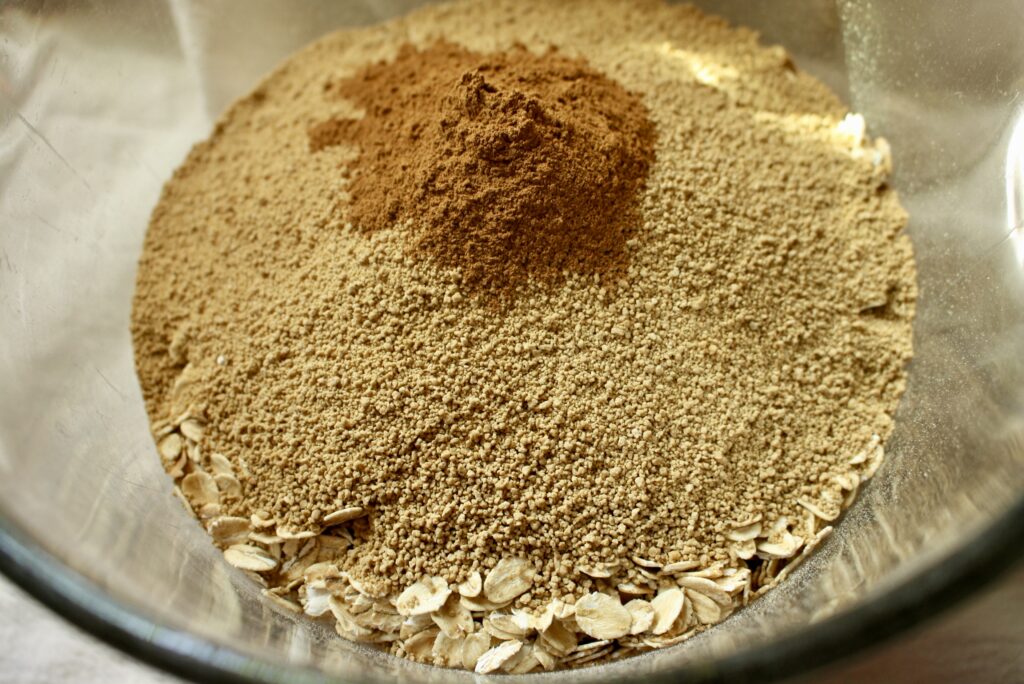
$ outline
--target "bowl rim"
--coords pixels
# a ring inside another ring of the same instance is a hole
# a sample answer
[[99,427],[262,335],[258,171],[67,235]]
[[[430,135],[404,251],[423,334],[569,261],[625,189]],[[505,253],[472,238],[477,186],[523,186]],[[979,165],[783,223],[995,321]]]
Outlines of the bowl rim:
[[[1024,557],[1024,495],[1001,516],[974,537],[937,558],[917,574],[905,577],[859,604],[815,624],[812,631],[801,630],[713,661],[701,660],[648,676],[652,682],[685,682],[695,684],[718,682],[770,682],[800,675],[847,658],[942,613],[994,581]],[[273,684],[347,681],[310,667],[288,667],[223,646],[217,645],[189,632],[161,625],[104,592],[100,587],[76,573],[39,545],[12,522],[0,515],[0,571],[29,595],[78,628],[152,667],[192,681]]]

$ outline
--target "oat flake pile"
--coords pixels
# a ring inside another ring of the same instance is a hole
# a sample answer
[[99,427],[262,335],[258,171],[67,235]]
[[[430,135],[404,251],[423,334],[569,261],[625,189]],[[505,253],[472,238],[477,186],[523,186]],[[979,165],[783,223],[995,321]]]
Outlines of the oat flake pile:
[[600,663],[680,642],[717,623],[779,582],[821,539],[881,461],[910,356],[915,273],[904,213],[888,184],[888,145],[864,138],[863,122],[776,47],[759,46],[755,34],[687,8],[646,1],[473,0],[429,8],[381,26],[330,35],[295,55],[228,111],[170,180],[152,217],[139,270],[132,325],[138,371],[161,457],[180,495],[233,565],[250,574],[274,603],[397,655],[444,666],[519,673]]

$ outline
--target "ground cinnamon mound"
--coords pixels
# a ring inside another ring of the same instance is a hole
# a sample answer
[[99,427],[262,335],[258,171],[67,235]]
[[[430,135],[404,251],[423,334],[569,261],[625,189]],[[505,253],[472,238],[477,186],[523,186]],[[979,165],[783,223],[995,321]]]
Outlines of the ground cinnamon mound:
[[564,271],[600,273],[623,268],[626,240],[639,221],[637,203],[654,156],[654,128],[639,97],[585,64],[550,50],[538,56],[522,47],[487,56],[441,41],[423,50],[404,45],[396,59],[369,65],[350,78],[327,84],[327,90],[366,109],[361,119],[332,118],[309,129],[310,148],[314,151],[341,144],[358,146],[362,152],[352,168],[350,220],[356,227],[373,231],[404,221],[410,221],[414,248],[462,270],[468,283],[504,286],[530,275],[555,279]]

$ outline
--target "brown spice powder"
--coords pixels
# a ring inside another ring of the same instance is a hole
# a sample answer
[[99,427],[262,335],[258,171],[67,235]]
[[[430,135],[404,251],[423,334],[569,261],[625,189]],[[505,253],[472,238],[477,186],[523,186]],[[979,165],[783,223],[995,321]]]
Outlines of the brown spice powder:
[[[431,8],[384,26],[329,36],[290,60],[226,114],[209,140],[197,146],[166,187],[151,222],[139,271],[132,326],[139,377],[154,422],[193,407],[205,413],[202,458],[221,452],[237,471],[243,491],[222,497],[226,513],[272,517],[294,529],[315,526],[328,512],[358,504],[374,511],[357,529],[360,543],[337,560],[353,576],[396,592],[428,573],[456,582],[511,555],[531,559],[539,576],[524,604],[561,594],[572,600],[596,586],[579,567],[631,557],[736,565],[723,535],[732,522],[760,513],[767,523],[786,517],[795,535],[803,533],[801,499],[838,512],[843,479],[863,469],[849,460],[876,434],[885,439],[904,383],[915,292],[912,254],[884,155],[838,127],[846,109],[821,83],[794,69],[784,51],[758,46],[755,36],[688,8],[610,0],[550,3],[533,0],[483,0]],[[623,247],[629,262],[613,288],[594,274],[569,273],[558,286],[523,278],[509,307],[500,311],[466,295],[462,269],[409,254],[405,228],[347,229],[345,216],[358,201],[343,176],[360,161],[360,150],[345,143],[310,152],[310,126],[362,115],[360,106],[334,89],[381,59],[396,60],[409,40],[427,52],[437,36],[497,60],[515,59],[517,42],[541,53],[554,43],[642,97],[658,136],[641,208],[642,223]]]
[[414,248],[461,270],[470,284],[507,288],[529,275],[552,280],[567,271],[602,274],[623,266],[626,239],[639,220],[638,200],[654,154],[654,128],[639,97],[577,60],[550,52],[536,56],[520,45],[508,52],[484,56],[449,43],[439,43],[420,51],[404,45],[396,59],[368,66],[351,78],[326,83],[329,96],[346,98],[365,110],[362,119],[334,118],[310,128],[310,146],[313,151],[340,144],[358,145],[362,152],[351,170],[349,220],[361,229],[382,229],[406,220],[412,223]]

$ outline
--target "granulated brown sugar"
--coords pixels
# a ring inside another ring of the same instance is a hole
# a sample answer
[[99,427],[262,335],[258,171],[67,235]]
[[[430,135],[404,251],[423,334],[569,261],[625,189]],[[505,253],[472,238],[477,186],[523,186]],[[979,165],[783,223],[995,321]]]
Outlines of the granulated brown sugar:
[[467,282],[509,288],[528,275],[550,279],[566,270],[581,273],[605,273],[622,264],[628,233],[639,221],[636,205],[653,156],[654,129],[639,98],[578,60],[551,53],[534,55],[521,46],[509,52],[485,56],[442,42],[419,52],[407,44],[393,60],[367,66],[353,77],[325,84],[329,94],[352,101],[366,112],[362,119],[333,118],[309,129],[312,151],[339,144],[357,145],[362,150],[352,169],[348,220],[360,229],[383,229],[408,220],[413,226],[413,243],[418,251],[460,268]]
[[[198,145],[168,184],[152,218],[140,266],[132,326],[139,375],[162,456],[186,500],[234,565],[254,574],[277,604],[315,616],[330,614],[340,634],[437,664],[516,672],[597,662],[675,643],[720,620],[781,578],[817,543],[877,466],[905,380],[915,293],[913,259],[899,202],[887,185],[888,148],[864,139],[862,126],[821,83],[795,69],[783,49],[759,47],[755,36],[686,7],[619,0],[549,3],[538,0],[478,0],[431,8],[383,26],[329,36],[292,58],[224,116],[209,140]],[[361,148],[344,143],[310,149],[310,132],[322,123],[365,115],[352,97],[338,97],[338,85],[383,61],[400,59],[406,43],[429,53],[441,38],[492,61],[515,60],[521,44],[538,56],[554,45],[562,59],[579,60],[640,98],[658,134],[635,229],[624,243],[621,273],[567,269],[557,283],[528,273],[502,308],[469,293],[464,263],[424,256],[409,225],[350,226]]]

